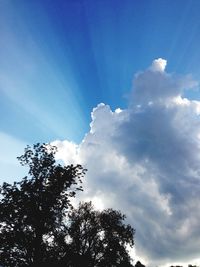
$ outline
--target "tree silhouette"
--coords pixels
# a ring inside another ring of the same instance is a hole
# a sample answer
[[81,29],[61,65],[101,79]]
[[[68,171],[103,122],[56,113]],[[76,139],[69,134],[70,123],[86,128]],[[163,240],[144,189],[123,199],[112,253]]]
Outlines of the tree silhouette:
[[145,267],[145,265],[144,265],[139,261],[137,261],[135,265],[135,267]]
[[71,261],[77,260],[76,265],[71,266],[104,267],[132,266],[130,262],[131,260],[127,249],[127,245],[134,246],[133,238],[135,230],[130,225],[126,225],[123,223],[125,216],[119,211],[111,209],[100,211],[95,211],[90,201],[85,203],[81,203],[77,209],[72,210],[69,214],[70,227],[69,230],[69,245],[73,252],[73,258]]
[[24,177],[21,181],[13,184],[4,183],[0,188],[0,265],[7,267],[72,267],[131,267],[131,261],[127,249],[127,245],[133,246],[134,229],[129,225],[124,224],[125,215],[120,212],[112,209],[108,209],[100,212],[93,209],[91,202],[87,203],[81,203],[77,209],[73,208],[70,199],[76,195],[77,190],[82,190],[81,184],[81,180],[86,171],[82,166],[78,165],[63,166],[55,161],[56,147],[43,144],[36,144],[32,148],[28,146],[25,150],[25,154],[18,158],[21,164],[29,167],[28,176]]
[[58,260],[62,256],[62,252],[57,247],[59,246],[58,242],[60,233],[64,234],[67,230],[65,219],[65,215],[71,206],[70,199],[75,196],[76,190],[82,190],[80,183],[85,171],[80,165],[75,166],[71,165],[66,167],[56,163],[54,156],[56,152],[56,147],[37,144],[32,148],[27,147],[23,156],[19,157],[19,160],[22,165],[29,165],[28,177],[23,178],[21,182],[16,182],[12,185],[5,182],[0,188],[0,264],[5,267],[26,266],[42,266],[45,261],[49,258],[50,253],[54,252]]

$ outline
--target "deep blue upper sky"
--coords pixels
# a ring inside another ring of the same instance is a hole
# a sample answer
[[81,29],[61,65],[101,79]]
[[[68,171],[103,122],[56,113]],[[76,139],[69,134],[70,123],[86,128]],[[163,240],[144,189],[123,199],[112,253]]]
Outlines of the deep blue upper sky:
[[101,102],[109,104],[112,109],[126,107],[134,73],[145,68],[150,65],[153,59],[160,57],[168,60],[167,72],[174,71],[181,73],[191,73],[198,78],[200,71],[200,50],[199,46],[200,36],[200,1],[196,0],[153,1],[115,0],[54,0],[0,0],[0,7],[0,132],[20,140],[26,143],[46,142],[58,139],[68,139],[79,142],[88,130],[91,109]]

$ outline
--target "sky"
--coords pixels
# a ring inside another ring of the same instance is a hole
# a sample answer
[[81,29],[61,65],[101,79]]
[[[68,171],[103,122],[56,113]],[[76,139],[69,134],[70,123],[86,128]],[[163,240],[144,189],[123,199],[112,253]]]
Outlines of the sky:
[[199,219],[200,171],[200,94],[199,90],[200,70],[200,1],[196,0],[153,1],[115,0],[56,0],[0,0],[0,182],[11,182],[24,175],[15,158],[22,154],[26,145],[38,142],[51,142],[60,148],[57,157],[67,163],[80,163],[89,169],[84,181],[83,199],[91,199],[101,208],[111,207],[122,210],[127,216],[127,220],[136,228],[135,244],[136,256],[150,266],[188,263],[199,263],[200,227]]

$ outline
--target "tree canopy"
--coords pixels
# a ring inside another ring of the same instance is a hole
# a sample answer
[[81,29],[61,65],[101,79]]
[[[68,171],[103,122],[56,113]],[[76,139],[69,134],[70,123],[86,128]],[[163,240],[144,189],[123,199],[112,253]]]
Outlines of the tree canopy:
[[131,248],[134,244],[133,239],[134,231],[130,225],[125,225],[124,222],[125,216],[119,211],[111,209],[100,211],[95,211],[90,201],[85,203],[81,203],[77,209],[72,210],[69,214],[70,228],[69,227],[70,247],[72,249],[74,258],[78,260],[81,264],[75,266],[102,267],[122,266],[126,267],[131,266],[130,261],[130,257],[128,253],[126,245],[130,244]]
[[102,211],[98,211],[94,210],[91,203],[81,203],[78,208],[73,208],[70,198],[75,197],[77,190],[82,190],[81,181],[86,171],[81,165],[73,165],[65,166],[58,164],[55,160],[56,147],[43,144],[35,144],[32,149],[29,145],[25,150],[25,154],[18,158],[21,164],[29,167],[28,175],[20,181],[13,184],[4,183],[0,188],[0,265],[7,267],[23,267],[28,266],[33,267],[46,266],[91,267],[132,266],[130,257],[127,251],[127,245],[133,246],[134,229],[129,225],[124,224],[125,217],[121,212],[110,209]]

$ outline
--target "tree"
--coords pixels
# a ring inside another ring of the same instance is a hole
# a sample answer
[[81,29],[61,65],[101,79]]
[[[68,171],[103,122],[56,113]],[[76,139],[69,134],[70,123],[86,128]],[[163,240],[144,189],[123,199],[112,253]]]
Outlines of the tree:
[[[125,216],[119,211],[111,209],[100,211],[102,212],[94,210],[91,202],[81,203],[77,209],[73,209],[69,214],[69,220],[70,224],[69,233],[69,247],[73,250],[71,264],[67,261],[67,266],[79,267],[83,266],[92,267],[127,267],[132,266],[130,262],[131,260],[127,249],[127,245],[134,246],[133,238],[135,230],[130,225],[126,225],[123,223]],[[74,259],[76,259],[76,262],[74,266]]]
[[86,171],[79,165],[62,166],[56,163],[54,156],[57,149],[53,146],[42,144],[37,144],[32,147],[27,147],[23,156],[19,157],[19,160],[22,165],[29,165],[28,177],[23,178],[21,182],[16,182],[12,185],[5,182],[0,188],[0,264],[5,267],[28,266],[43,266],[44,262],[53,254],[57,259],[62,258],[62,248],[58,249],[59,247],[58,241],[60,235],[66,233],[67,229],[65,219],[66,213],[71,207],[70,199],[75,196],[77,190],[83,190],[80,185],[82,177]]
[[135,265],[135,267],[145,267],[145,265],[144,265],[139,261],[137,261]]
[[73,208],[70,198],[75,197],[77,190],[82,190],[81,184],[81,180],[86,171],[81,165],[75,165],[63,166],[55,161],[56,147],[43,144],[36,144],[32,148],[28,146],[25,150],[25,154],[18,158],[21,164],[29,167],[28,176],[24,177],[21,181],[13,184],[4,183],[0,188],[0,265],[7,267],[81,267],[131,267],[130,258],[127,249],[127,245],[133,246],[134,229],[129,225],[124,224],[125,215],[120,212],[112,209],[108,209],[100,212],[93,209],[91,202],[87,203],[81,203],[77,209]]

